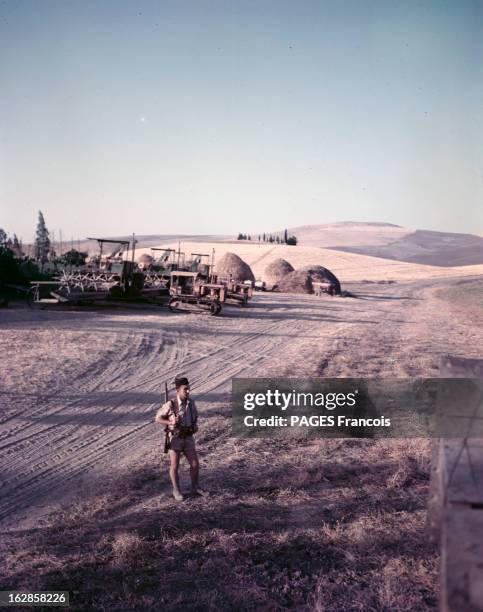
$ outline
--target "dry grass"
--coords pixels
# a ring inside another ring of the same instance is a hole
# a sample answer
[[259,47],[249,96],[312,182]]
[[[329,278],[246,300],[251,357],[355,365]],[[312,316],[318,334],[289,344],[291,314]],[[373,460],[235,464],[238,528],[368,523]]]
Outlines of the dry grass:
[[165,469],[160,483],[158,456],[149,456],[145,465],[77,504],[64,508],[33,530],[2,536],[3,575],[0,582],[1,589],[69,589],[75,610],[107,609],[112,610],[144,609],[234,610],[427,610],[436,608],[437,553],[426,537],[425,527],[429,448],[427,441],[318,440],[314,441],[257,440],[243,441],[230,438],[230,421],[226,416],[215,414],[207,419],[205,440],[201,439],[203,484],[212,491],[212,496],[176,504],[168,494]]
[[[455,277],[473,275],[481,275],[483,271],[483,265],[443,267],[409,263],[323,248],[308,246],[275,245],[263,243],[259,244],[251,241],[239,241],[234,243],[212,242],[203,243],[203,252],[209,253],[215,248],[215,262],[219,262],[226,252],[234,252],[250,266],[255,276],[263,279],[265,267],[278,258],[286,259],[295,269],[308,265],[318,264],[326,267],[334,273],[343,285],[347,282],[357,282],[363,279],[368,279],[374,281],[380,280],[413,281],[422,279]],[[198,252],[201,244],[194,242],[183,242],[182,247],[185,252]],[[178,241],[159,245],[173,248],[178,248]]]

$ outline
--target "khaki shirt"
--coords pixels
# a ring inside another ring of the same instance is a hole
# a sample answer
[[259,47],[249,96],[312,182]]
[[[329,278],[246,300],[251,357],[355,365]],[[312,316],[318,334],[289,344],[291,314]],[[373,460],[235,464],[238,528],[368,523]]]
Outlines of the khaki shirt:
[[167,419],[176,414],[174,403],[177,403],[180,420],[178,425],[187,426],[194,426],[197,421],[198,413],[194,400],[188,398],[188,400],[184,402],[180,402],[176,396],[176,400],[169,400],[159,408],[156,414],[156,418],[159,417],[163,419]]

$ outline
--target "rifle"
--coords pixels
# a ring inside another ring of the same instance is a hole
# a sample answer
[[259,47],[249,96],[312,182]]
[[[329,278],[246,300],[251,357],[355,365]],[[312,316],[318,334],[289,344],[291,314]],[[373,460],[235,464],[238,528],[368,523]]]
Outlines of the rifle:
[[[169,430],[167,426],[166,425],[165,432],[164,453],[167,454],[169,450],[170,445],[169,438]],[[166,381],[165,384],[165,403],[168,402],[168,386]]]

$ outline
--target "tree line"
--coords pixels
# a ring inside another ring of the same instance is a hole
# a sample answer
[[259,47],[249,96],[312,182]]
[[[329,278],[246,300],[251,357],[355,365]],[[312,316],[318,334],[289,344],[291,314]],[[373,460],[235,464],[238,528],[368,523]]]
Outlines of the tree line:
[[[271,243],[293,245],[297,245],[297,239],[295,235],[289,236],[286,228],[282,237],[278,234],[268,234],[264,233],[258,235],[258,242]],[[238,233],[237,240],[252,240],[251,234]]]

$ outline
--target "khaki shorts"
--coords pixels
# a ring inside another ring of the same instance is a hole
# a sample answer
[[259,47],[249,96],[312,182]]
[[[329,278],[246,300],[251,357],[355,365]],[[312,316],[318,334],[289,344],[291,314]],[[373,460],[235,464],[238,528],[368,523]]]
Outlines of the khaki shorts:
[[171,441],[169,449],[177,451],[182,452],[189,450],[195,450],[195,442],[194,437],[191,435],[184,438],[177,437],[173,437]]

